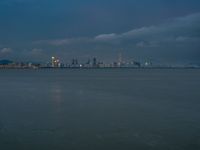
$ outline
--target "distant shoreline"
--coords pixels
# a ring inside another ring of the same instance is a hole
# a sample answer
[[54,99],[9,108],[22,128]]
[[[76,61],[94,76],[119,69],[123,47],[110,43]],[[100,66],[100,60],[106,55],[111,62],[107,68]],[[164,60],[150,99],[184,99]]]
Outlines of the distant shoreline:
[[117,70],[122,69],[120,70],[127,69],[143,70],[156,69],[200,69],[200,67],[138,67],[140,68],[134,67],[87,67],[89,68],[85,67],[63,67],[59,68],[58,66],[58,68],[48,67],[40,67],[36,68],[26,67],[23,68],[23,67],[16,68],[18,67],[0,67],[0,70],[44,70],[48,69],[53,70],[94,70],[109,69],[107,70],[113,69],[111,70],[115,69],[119,69]]

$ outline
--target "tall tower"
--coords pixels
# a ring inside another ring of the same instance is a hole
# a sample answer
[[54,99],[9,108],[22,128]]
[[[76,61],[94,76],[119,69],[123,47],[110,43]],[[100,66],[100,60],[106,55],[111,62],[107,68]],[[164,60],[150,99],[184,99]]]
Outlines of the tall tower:
[[123,59],[122,61],[122,53],[119,53],[118,56],[118,67],[121,67],[122,63]]
[[55,63],[56,59],[53,55],[51,61],[51,66],[54,67],[55,67]]
[[93,67],[97,67],[97,60],[95,56],[93,59]]

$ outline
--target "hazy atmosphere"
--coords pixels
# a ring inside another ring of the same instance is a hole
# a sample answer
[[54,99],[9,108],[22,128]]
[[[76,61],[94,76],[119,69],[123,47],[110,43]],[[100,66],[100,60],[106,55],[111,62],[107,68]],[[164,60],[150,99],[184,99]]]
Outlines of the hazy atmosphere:
[[199,64],[200,52],[200,1],[198,0],[118,0],[41,0],[0,0],[0,18],[1,22],[0,29],[0,59],[10,59],[14,60],[48,61],[52,55],[57,55],[64,63],[75,56],[83,60],[94,56],[106,61],[116,59],[119,52],[123,54],[123,57],[127,59],[148,60],[159,63],[195,63]]

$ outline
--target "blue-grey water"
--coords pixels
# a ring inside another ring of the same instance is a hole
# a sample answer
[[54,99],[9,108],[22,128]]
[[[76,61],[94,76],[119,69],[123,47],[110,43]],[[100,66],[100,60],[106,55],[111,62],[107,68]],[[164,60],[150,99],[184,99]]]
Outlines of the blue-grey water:
[[200,150],[200,70],[196,69],[87,69],[83,70],[79,69],[57,69],[44,69],[42,70],[0,70],[0,149],[3,150]]

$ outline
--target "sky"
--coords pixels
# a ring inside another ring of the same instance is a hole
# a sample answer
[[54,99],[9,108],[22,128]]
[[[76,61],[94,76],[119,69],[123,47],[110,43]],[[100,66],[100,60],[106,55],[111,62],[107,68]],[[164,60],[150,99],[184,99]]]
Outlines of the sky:
[[73,58],[77,58],[81,60],[86,60],[91,57],[96,57],[105,61],[112,61],[117,59],[120,52],[125,60],[151,61],[157,63],[177,63],[181,64],[196,63],[200,63],[200,0],[83,0],[0,0],[0,59],[10,59],[18,61],[49,61],[52,56],[56,56],[64,62],[68,62]]

